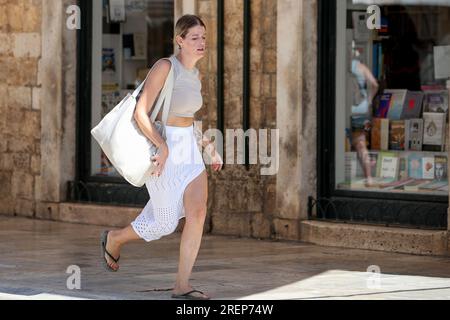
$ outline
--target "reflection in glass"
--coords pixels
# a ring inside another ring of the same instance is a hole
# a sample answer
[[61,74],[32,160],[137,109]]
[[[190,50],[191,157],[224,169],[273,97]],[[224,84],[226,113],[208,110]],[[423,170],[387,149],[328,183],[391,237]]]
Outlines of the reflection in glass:
[[376,192],[432,194],[448,196],[448,118],[449,100],[446,82],[450,77],[444,70],[450,62],[450,42],[450,1],[446,5],[435,6],[413,5],[418,1],[407,1],[408,5],[400,5],[391,0],[391,5],[381,5],[381,28],[372,30],[367,27],[367,5],[357,1],[338,1],[337,38],[337,59],[346,63],[336,63],[336,189]]

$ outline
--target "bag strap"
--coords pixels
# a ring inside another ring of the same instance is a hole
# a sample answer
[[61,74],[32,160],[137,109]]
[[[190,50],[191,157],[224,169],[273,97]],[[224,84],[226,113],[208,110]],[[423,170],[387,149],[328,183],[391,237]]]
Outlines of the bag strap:
[[158,100],[152,113],[150,118],[152,122],[154,122],[159,112],[162,105],[164,104],[163,108],[162,121],[164,125],[167,123],[168,116],[171,103],[173,88],[175,79],[174,78],[174,63],[171,56],[170,58],[163,58],[171,61],[171,66],[170,70],[163,87],[160,93]]
[[134,99],[136,99],[143,87],[148,78],[148,77],[151,72],[151,69],[147,74],[145,79],[144,80],[133,93],[132,95]]
[[[171,62],[171,67],[168,75],[164,84],[163,88],[162,88],[155,106],[150,118],[152,122],[154,122],[164,101],[162,120],[165,126],[167,121],[171,102],[173,88],[174,82],[174,62],[169,58],[162,58]],[[142,89],[150,74],[152,70],[150,70],[147,75],[145,79],[138,87],[133,93],[132,96],[136,99]]]

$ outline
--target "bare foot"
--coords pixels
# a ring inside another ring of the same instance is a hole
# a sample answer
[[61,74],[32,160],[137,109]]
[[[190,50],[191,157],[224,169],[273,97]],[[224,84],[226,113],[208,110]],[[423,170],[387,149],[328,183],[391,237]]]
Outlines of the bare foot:
[[[116,260],[120,257],[120,246],[115,242],[113,234],[114,231],[110,231],[107,236],[106,249]],[[112,269],[116,271],[119,269],[119,264],[114,261],[113,261],[109,255],[105,253],[105,260],[106,258],[108,264]]]
[[369,176],[366,180],[365,186],[369,188],[374,186],[375,185],[374,180],[370,177]]

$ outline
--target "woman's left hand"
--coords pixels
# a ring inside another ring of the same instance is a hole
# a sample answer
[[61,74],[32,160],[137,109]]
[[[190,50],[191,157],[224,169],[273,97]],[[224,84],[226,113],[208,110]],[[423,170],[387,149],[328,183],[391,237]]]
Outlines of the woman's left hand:
[[220,172],[218,171],[222,170],[223,165],[223,161],[219,153],[215,151],[214,151],[212,156],[211,157],[211,164],[213,171]]

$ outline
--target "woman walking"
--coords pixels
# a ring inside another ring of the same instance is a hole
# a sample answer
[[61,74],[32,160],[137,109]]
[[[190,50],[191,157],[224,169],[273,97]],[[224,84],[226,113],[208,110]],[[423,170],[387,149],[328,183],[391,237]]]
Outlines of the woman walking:
[[[181,217],[186,219],[181,238],[178,272],[172,296],[173,298],[194,299],[210,299],[207,295],[191,286],[189,280],[201,243],[207,207],[207,176],[206,169],[199,146],[213,146],[207,138],[197,141],[194,129],[194,114],[202,107],[201,85],[199,71],[195,66],[198,61],[205,56],[206,46],[206,27],[200,18],[194,15],[186,15],[177,20],[175,37],[180,53],[160,60],[151,69],[135,111],[135,120],[141,130],[158,148],[158,154],[150,159],[158,166],[153,176],[149,178],[146,184],[150,199],[139,216],[127,227],[121,230],[105,231],[102,235],[102,252],[105,266],[111,271],[118,271],[121,246],[131,241],[142,239],[148,242],[159,239],[174,232]],[[166,126],[166,141],[160,135],[148,117],[171,68],[173,67],[175,78],[169,115]],[[212,167],[213,171],[221,171],[223,162],[219,154],[214,149],[211,153]]]

